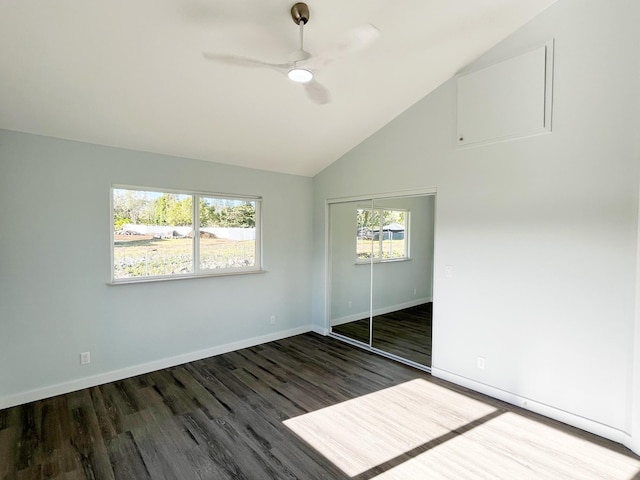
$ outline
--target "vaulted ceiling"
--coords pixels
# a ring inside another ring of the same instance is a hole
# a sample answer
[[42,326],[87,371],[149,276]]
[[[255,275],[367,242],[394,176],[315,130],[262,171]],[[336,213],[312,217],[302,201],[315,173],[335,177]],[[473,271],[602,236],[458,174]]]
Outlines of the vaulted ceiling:
[[298,45],[299,30],[289,14],[293,0],[0,0],[0,128],[80,141],[309,176],[316,174],[452,76],[462,68],[550,5],[556,0],[348,0],[309,0],[310,20],[305,29],[305,47],[312,55],[336,45],[355,27],[371,23],[381,32],[378,39],[361,52],[334,61],[316,72],[315,78],[331,93],[331,103],[320,105],[309,100],[304,88],[273,69],[226,65],[204,59],[203,51],[244,56],[274,63],[285,63]]

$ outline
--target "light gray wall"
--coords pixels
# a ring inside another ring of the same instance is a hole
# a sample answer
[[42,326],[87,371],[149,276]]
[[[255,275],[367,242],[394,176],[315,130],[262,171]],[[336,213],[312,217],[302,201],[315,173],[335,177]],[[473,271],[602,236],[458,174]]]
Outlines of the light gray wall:
[[[484,56],[472,68],[508,58],[555,38],[555,70],[553,134],[455,151],[456,82],[453,78],[315,177],[314,323],[324,327],[326,314],[324,229],[325,199],[427,187],[437,187],[434,305],[434,369],[539,403],[629,433],[634,321],[634,291],[638,198],[637,111],[638,81],[639,1],[561,0]],[[486,357],[486,370],[477,369],[476,357]],[[443,276],[446,264],[454,267],[453,279]]]
[[[210,163],[9,132],[0,132],[0,400],[32,390],[218,346],[308,326],[310,322],[310,264],[312,179]],[[262,196],[264,268],[268,273],[110,286],[110,186],[114,184],[258,195]],[[91,365],[79,366],[79,352],[91,351]],[[276,315],[276,325],[270,325],[269,315]]]

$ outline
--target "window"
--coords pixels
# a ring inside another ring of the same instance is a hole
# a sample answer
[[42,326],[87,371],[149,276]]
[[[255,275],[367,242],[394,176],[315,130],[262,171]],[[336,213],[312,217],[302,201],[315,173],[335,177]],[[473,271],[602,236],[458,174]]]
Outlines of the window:
[[408,229],[409,211],[405,210],[378,208],[357,208],[357,226],[356,245],[357,261],[361,263],[368,262],[372,259],[379,262],[398,260],[405,260],[409,258],[408,243]]
[[260,198],[153,190],[143,190],[130,187],[113,187],[112,192],[113,235],[112,248],[112,281],[116,283],[150,279],[161,279],[250,272],[260,271]]

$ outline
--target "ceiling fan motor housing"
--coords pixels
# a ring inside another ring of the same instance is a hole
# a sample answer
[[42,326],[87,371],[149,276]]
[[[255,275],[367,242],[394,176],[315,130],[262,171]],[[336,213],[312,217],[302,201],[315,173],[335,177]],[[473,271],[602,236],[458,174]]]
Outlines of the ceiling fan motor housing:
[[306,3],[299,2],[294,4],[291,8],[291,15],[294,22],[299,26],[302,21],[303,24],[307,24],[310,16],[309,9]]

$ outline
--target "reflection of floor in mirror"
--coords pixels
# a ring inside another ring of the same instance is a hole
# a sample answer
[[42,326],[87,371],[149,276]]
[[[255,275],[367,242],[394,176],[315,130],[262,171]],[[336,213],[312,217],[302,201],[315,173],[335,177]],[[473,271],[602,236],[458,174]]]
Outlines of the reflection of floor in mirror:
[[[373,317],[373,347],[427,366],[431,366],[432,336],[432,302]],[[369,343],[369,319],[367,318],[333,327],[332,332],[366,343]]]

